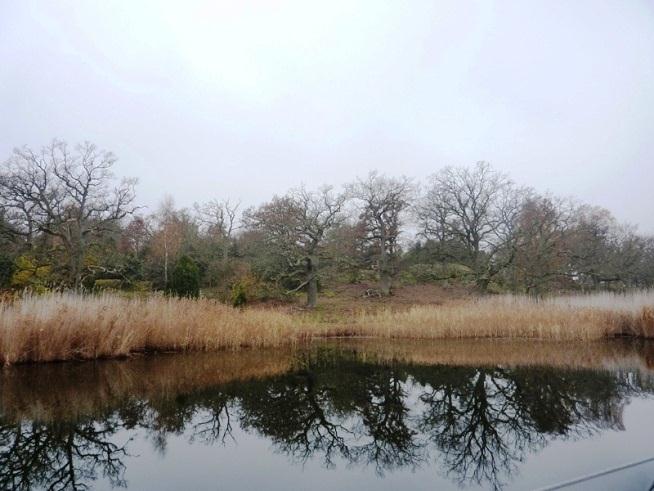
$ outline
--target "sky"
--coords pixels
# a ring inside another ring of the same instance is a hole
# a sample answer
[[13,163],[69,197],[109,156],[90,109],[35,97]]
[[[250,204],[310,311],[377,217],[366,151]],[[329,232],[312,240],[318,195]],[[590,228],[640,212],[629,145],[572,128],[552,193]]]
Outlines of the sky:
[[298,185],[344,184],[375,169],[390,175],[408,175],[420,182],[446,165],[470,165],[484,159],[520,184],[611,209],[619,220],[635,224],[645,233],[654,233],[654,0],[446,1],[263,1],[59,1],[0,0],[0,162],[9,157],[14,147],[28,145],[36,149],[58,137],[72,143],[88,140],[117,154],[116,175],[138,177],[137,200],[153,210],[165,195],[173,195],[178,207],[215,199],[241,200],[244,206],[257,204]]

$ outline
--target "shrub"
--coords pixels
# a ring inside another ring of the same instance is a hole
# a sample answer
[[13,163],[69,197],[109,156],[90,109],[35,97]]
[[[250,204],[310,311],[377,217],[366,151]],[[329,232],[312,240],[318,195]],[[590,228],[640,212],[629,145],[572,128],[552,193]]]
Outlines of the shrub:
[[247,301],[246,286],[241,281],[237,281],[239,282],[234,283],[231,289],[231,302],[234,307],[240,307],[245,305]]
[[272,283],[263,281],[251,273],[247,273],[234,280],[229,291],[228,300],[235,306],[241,306],[247,303],[251,303],[264,302],[272,300],[277,301],[283,301],[288,300],[288,296],[285,291],[278,286]]
[[199,268],[193,259],[187,256],[182,256],[177,262],[173,271],[169,288],[169,292],[177,296],[182,297],[196,298],[199,296],[200,274]]
[[46,290],[46,284],[51,272],[50,265],[40,265],[36,259],[27,255],[20,255],[15,262],[15,269],[11,279],[11,286],[18,289],[29,288],[36,292],[42,292]]

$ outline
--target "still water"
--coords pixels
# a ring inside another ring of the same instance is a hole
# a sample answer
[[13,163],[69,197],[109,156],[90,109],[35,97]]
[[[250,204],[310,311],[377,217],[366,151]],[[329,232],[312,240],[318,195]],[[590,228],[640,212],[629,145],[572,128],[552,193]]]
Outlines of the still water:
[[[0,489],[115,489],[154,490],[307,489],[538,489],[654,457],[654,346],[642,343],[573,344],[496,342],[381,343],[369,340],[320,342],[307,349],[208,354],[147,356],[129,360],[14,367],[0,371]],[[654,460],[561,488],[649,490],[654,481]]]

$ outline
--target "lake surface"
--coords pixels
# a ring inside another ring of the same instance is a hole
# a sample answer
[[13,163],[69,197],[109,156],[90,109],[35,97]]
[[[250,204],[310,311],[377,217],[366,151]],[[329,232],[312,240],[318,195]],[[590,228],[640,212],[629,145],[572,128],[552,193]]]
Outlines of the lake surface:
[[[617,342],[588,344],[480,341],[418,342],[344,340],[317,343],[306,349],[150,356],[126,360],[11,367],[0,372],[0,489],[109,489],[160,490],[301,489],[538,489],[654,457],[654,344]],[[561,489],[650,489],[654,481],[654,461],[650,461],[581,482]]]

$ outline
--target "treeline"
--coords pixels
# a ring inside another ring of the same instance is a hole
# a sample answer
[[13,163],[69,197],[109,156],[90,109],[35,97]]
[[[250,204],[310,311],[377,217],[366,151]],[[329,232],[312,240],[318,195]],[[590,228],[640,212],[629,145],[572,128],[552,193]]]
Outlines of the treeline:
[[654,238],[637,233],[635,227],[618,223],[608,210],[518,187],[509,177],[482,162],[470,167],[444,167],[420,184],[407,177],[391,177],[373,172],[339,189],[327,186],[312,191],[301,186],[244,211],[238,202],[223,198],[180,210],[169,197],[151,214],[135,205],[134,179],[116,179],[111,171],[116,157],[87,142],[72,148],[58,140],[38,151],[25,147],[15,150],[0,169],[0,288],[44,290],[66,288],[143,290],[162,290],[195,297],[201,290],[238,305],[254,300],[279,299],[305,291],[309,307],[315,306],[320,289],[347,283],[375,283],[374,294],[389,295],[398,283],[443,282],[475,286],[481,291],[506,291],[539,294],[554,290],[622,289],[654,286]]

